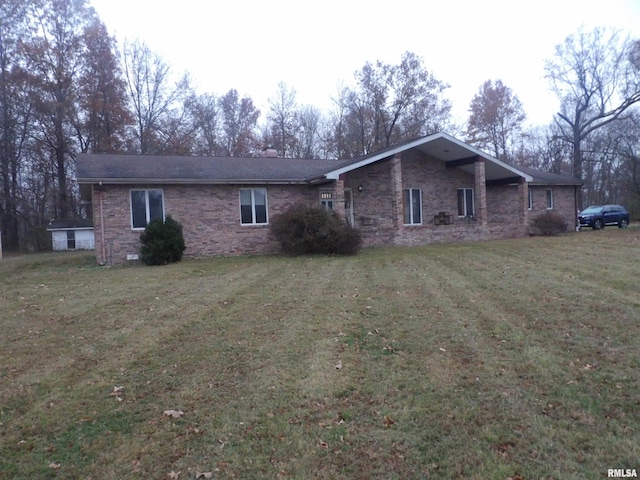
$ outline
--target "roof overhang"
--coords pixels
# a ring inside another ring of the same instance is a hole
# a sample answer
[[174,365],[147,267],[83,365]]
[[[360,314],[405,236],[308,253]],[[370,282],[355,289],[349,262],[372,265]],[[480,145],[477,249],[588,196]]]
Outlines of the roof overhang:
[[87,230],[94,230],[94,226],[86,227],[75,227],[69,226],[71,227],[63,227],[49,228],[45,229],[49,232],[60,231],[67,231],[74,230],[72,231]]
[[532,177],[524,172],[495,158],[488,155],[484,152],[445,133],[438,133],[433,135],[414,140],[353,162],[328,172],[326,178],[334,180],[338,179],[340,175],[396,155],[404,151],[415,149],[445,163],[452,168],[458,168],[472,175],[474,174],[474,168],[475,159],[480,158],[485,159],[485,174],[487,182],[518,178],[522,178],[528,182],[532,181]]
[[175,179],[155,178],[136,178],[133,180],[130,178],[122,178],[106,177],[104,178],[78,178],[76,182],[80,185],[132,185],[136,184],[155,185],[224,185],[253,184],[258,185],[273,184],[280,185],[303,184],[308,184],[310,180],[302,179],[298,180],[284,179],[236,179],[206,179],[184,178]]

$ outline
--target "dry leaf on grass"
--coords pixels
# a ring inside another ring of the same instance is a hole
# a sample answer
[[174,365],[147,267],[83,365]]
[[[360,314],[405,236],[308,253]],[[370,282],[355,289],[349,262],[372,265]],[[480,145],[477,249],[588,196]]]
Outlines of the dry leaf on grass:
[[184,416],[184,412],[180,410],[176,410],[170,409],[171,410],[166,410],[162,413],[166,416],[169,416],[173,418],[180,418],[183,414]]
[[168,475],[168,478],[173,479],[177,479],[179,475],[182,472],[176,472],[172,470]]
[[110,394],[110,396],[115,396],[117,401],[122,401],[123,399],[121,395],[124,389],[124,387],[122,386],[114,386],[112,391]]
[[384,426],[388,428],[394,424],[395,422],[394,420],[387,416],[384,416],[384,417],[382,422]]
[[58,469],[62,466],[61,465],[60,463],[56,463],[52,462],[47,466],[52,469]]
[[196,475],[196,479],[202,478],[206,479],[210,479],[214,477],[213,476],[212,472],[197,472]]

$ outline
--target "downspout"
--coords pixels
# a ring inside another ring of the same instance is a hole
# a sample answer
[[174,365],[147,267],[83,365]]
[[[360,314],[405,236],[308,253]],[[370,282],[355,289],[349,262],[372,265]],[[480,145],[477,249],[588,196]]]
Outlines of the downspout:
[[579,214],[578,199],[578,189],[582,187],[580,186],[581,187],[575,186],[574,187],[574,220],[575,230],[576,232],[580,230],[580,226],[578,218]]
[[[100,234],[101,256],[101,261],[100,266],[104,266],[106,262],[105,237],[104,230],[104,225],[103,202],[103,191],[101,188],[99,199],[100,224]],[[102,182],[100,182],[101,187]]]

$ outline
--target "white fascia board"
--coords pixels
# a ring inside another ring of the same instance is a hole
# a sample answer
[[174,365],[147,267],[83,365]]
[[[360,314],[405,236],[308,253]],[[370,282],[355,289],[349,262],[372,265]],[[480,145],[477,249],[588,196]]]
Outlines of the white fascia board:
[[484,158],[490,162],[508,170],[515,174],[524,178],[526,182],[530,182],[534,179],[529,175],[508,164],[504,163],[482,151],[457,139],[446,133],[437,133],[377,154],[375,154],[362,160],[326,173],[326,178],[330,180],[337,180],[341,174],[354,170],[389,157],[406,150],[423,145],[440,138],[443,138],[469,151],[470,155],[477,155]]
[[332,180],[337,180],[341,174],[349,172],[386,158],[393,156],[398,153],[423,144],[428,142],[443,135],[439,133],[434,135],[416,140],[407,144],[404,144],[398,147],[375,154],[359,161],[329,172],[326,174],[326,178]]

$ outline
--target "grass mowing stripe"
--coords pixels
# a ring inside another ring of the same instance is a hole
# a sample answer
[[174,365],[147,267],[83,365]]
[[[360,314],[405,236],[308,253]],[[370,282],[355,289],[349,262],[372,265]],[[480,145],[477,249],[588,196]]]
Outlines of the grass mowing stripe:
[[[529,478],[600,478],[607,468],[631,468],[639,453],[638,375],[639,308],[634,287],[638,273],[639,229],[631,228],[544,238],[414,248],[370,249],[355,257],[255,257],[192,259],[161,268],[96,268],[82,254],[31,256],[0,263],[3,333],[0,348],[10,352],[0,370],[0,450],[2,478],[124,478],[165,478],[173,470],[188,479],[208,470],[219,478],[506,478],[518,472]],[[585,261],[594,250],[601,251],[599,269]],[[167,408],[185,412],[177,419],[162,414]],[[114,396],[114,386],[125,388]]]

